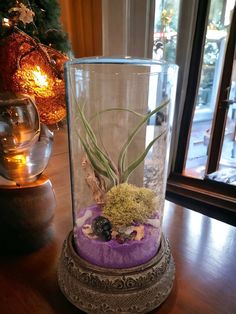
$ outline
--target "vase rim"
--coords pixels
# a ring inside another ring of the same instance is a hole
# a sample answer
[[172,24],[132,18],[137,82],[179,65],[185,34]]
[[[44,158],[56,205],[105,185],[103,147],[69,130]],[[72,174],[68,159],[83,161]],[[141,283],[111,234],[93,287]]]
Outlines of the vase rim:
[[158,65],[164,67],[172,67],[178,69],[178,65],[177,65],[173,63],[167,63],[169,62],[163,60],[161,61],[153,59],[145,58],[139,58],[127,56],[123,57],[116,57],[97,56],[93,57],[73,58],[65,63],[65,67],[67,68],[74,65],[85,64],[118,64],[137,65],[141,65],[139,66],[146,65]]

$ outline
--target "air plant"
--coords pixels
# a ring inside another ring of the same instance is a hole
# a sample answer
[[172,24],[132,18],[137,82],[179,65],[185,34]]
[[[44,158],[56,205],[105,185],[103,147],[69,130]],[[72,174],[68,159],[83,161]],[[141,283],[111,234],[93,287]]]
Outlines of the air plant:
[[[97,182],[97,186],[105,192],[112,187],[127,182],[130,176],[145,158],[153,145],[166,131],[164,131],[157,136],[150,142],[142,153],[134,160],[130,163],[126,165],[126,158],[129,147],[140,130],[151,117],[168,105],[171,100],[167,99],[158,106],[158,107],[144,115],[142,115],[132,110],[121,108],[112,108],[99,112],[89,120],[85,117],[84,108],[79,103],[77,107],[78,111],[78,116],[77,118],[78,122],[84,131],[83,137],[78,129],[77,133],[86,155],[86,162],[89,162],[94,172],[94,178]],[[111,111],[125,111],[140,117],[140,121],[132,131],[123,145],[119,153],[117,163],[114,162],[101,144],[98,144],[98,139],[93,130],[92,125],[92,120],[105,113]],[[108,185],[104,183],[108,181]]]

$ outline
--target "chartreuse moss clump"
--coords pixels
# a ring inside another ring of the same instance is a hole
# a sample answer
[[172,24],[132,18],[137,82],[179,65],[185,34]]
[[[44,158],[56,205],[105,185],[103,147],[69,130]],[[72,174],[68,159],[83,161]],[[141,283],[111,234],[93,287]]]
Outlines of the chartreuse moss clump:
[[141,188],[135,186],[127,183],[123,183],[113,187],[107,192],[105,200],[105,204],[103,210],[103,215],[109,219],[115,229],[119,229],[119,228],[132,225],[134,223],[144,223],[146,219],[151,218],[155,210],[155,193],[151,190],[143,187]]

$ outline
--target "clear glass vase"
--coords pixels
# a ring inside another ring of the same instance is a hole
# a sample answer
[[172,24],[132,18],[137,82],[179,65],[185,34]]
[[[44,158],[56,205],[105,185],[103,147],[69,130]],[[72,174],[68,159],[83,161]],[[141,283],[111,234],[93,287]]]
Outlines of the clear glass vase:
[[67,62],[66,67],[66,81],[71,178],[74,226],[73,234],[75,249],[78,255],[90,263],[101,267],[117,269],[138,266],[151,260],[157,253],[160,246],[162,220],[165,196],[170,132],[177,79],[177,66],[145,59],[122,58],[85,58]]

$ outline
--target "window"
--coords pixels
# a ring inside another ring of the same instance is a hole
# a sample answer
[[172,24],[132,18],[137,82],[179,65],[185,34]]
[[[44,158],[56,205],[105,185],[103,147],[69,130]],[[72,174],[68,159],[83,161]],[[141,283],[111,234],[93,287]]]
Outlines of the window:
[[[195,102],[194,114],[192,124],[185,165],[185,174],[196,177],[203,178],[206,173],[207,160],[209,148],[213,117],[217,104],[218,91],[220,87],[220,80],[223,67],[227,41],[227,36],[229,35],[230,15],[235,1],[226,1],[212,0],[210,4],[210,10],[208,18],[207,29],[205,40],[199,85],[197,95]],[[227,121],[227,125],[225,129],[224,144],[222,152],[223,158],[220,167],[226,166],[232,163],[232,167],[236,168],[236,158],[232,157],[231,148],[234,144],[234,137],[235,121],[232,106],[229,110],[229,113]]]
[[[199,0],[196,6],[196,24],[192,44],[185,94],[182,103],[183,107],[177,142],[178,142],[171,174],[169,178],[167,195],[170,199],[174,199],[193,207],[209,215],[231,223],[236,224],[236,170],[235,139],[236,120],[235,107],[235,78],[236,74],[235,61],[236,19],[235,0],[213,0],[209,1]],[[178,46],[177,52],[178,59],[178,50],[183,48]],[[181,89],[185,85],[182,80]]]

